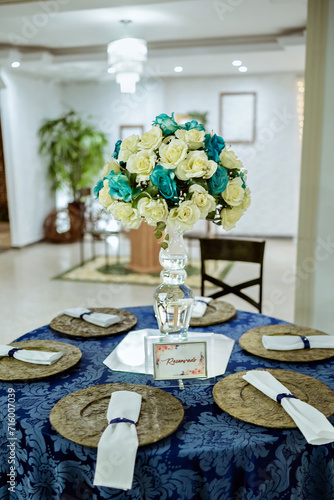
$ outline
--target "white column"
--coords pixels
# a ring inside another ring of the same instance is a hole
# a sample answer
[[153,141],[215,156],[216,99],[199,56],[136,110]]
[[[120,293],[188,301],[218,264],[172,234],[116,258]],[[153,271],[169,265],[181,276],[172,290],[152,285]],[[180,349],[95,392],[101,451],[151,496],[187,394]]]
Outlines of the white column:
[[305,116],[302,158],[300,202],[298,241],[296,288],[295,323],[311,326],[330,333],[334,333],[333,313],[334,309],[334,141],[334,95],[333,91],[334,73],[334,0],[308,0],[307,42],[305,82]]

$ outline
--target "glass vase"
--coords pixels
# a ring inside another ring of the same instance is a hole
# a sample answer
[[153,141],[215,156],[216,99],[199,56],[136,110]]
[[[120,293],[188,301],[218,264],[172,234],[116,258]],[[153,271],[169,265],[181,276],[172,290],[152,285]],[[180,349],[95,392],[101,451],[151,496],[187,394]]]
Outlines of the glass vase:
[[159,261],[163,268],[160,274],[163,283],[157,288],[153,296],[154,302],[154,309],[161,334],[163,335],[179,333],[182,338],[186,339],[194,300],[194,295],[192,291],[185,283],[187,274],[184,268],[188,261],[187,250],[183,238],[183,231],[173,227],[168,227],[166,231],[169,236],[167,240],[168,244],[168,249],[161,248],[159,256]]

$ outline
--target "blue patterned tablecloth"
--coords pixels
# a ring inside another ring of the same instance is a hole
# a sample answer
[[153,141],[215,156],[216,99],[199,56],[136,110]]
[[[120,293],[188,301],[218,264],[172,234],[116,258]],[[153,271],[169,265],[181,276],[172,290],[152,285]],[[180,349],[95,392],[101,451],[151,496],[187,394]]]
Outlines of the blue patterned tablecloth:
[[[52,429],[49,420],[49,413],[58,400],[73,392],[91,385],[116,382],[148,383],[144,375],[110,371],[102,362],[122,339],[124,335],[98,340],[79,340],[59,335],[45,326],[25,335],[17,340],[46,339],[63,341],[79,347],[83,354],[81,362],[69,371],[50,379],[32,383],[0,383],[1,425],[0,445],[0,499],[35,500],[97,500],[101,499],[162,500],[170,499],[181,500],[209,499],[214,500],[334,500],[334,472],[333,445],[315,446],[308,445],[299,430],[271,430],[241,422],[219,409],[213,401],[212,385],[188,385],[184,391],[168,387],[168,382],[157,382],[156,386],[170,391],[184,406],[185,414],[183,422],[175,433],[155,444],[139,448],[136,461],[133,489],[126,492],[110,488],[94,487],[93,482],[97,450],[78,445],[64,438]],[[256,357],[243,352],[236,341],[226,375],[239,371],[260,368],[284,368],[316,377],[334,389],[334,364],[332,360],[307,364],[285,364]],[[246,331],[258,326],[283,322],[266,316],[239,311],[235,320],[202,330],[224,334],[236,340]],[[14,388],[15,396],[16,427],[15,434],[15,493],[9,491],[11,449],[8,445],[8,396]],[[157,327],[151,307],[127,308],[138,317],[137,329]]]

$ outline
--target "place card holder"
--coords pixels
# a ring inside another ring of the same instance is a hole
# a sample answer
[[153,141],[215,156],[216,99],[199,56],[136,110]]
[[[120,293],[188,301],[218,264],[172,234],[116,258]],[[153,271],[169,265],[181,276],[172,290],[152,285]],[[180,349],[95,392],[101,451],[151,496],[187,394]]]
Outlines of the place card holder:
[[202,384],[209,379],[211,384],[214,376],[214,337],[213,333],[191,333],[186,340],[177,334],[164,335],[156,334],[148,334],[145,338],[145,363],[146,373],[152,373],[154,381],[169,380],[172,387],[174,385],[182,388],[184,382],[193,384],[198,383]]

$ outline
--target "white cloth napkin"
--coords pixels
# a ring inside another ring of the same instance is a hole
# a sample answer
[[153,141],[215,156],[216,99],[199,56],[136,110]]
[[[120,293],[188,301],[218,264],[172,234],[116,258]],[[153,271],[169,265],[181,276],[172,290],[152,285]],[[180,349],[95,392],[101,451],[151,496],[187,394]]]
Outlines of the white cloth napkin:
[[[320,411],[308,404],[298,399],[284,397],[281,401],[281,405],[294,421],[302,433],[309,444],[318,445],[330,443],[334,441],[334,427]],[[243,377],[249,383],[275,401],[278,394],[291,394],[291,392],[272,375],[266,371],[258,371],[254,370],[246,373]]]
[[[38,351],[23,349],[14,352],[13,357],[18,360],[25,362],[36,364],[46,365],[50,365],[54,363],[63,356],[63,352],[54,352]],[[16,349],[16,346],[4,345],[0,345],[0,357],[7,356],[12,349]]]
[[[144,374],[153,375],[153,365],[150,371],[146,372],[145,365],[145,353],[144,340],[146,335],[155,335],[159,336],[159,330],[154,329],[132,330],[127,335],[109,355],[103,362],[107,367],[114,371],[119,371]],[[224,374],[234,345],[234,340],[220,334],[214,334],[214,359],[212,364],[209,359],[208,373],[208,377],[218,376]],[[196,340],[196,336],[201,335],[209,335],[209,333],[198,333],[188,332],[188,340]]]
[[[109,487],[126,490],[131,489],[133,480],[134,468],[138,444],[138,440],[136,428],[132,423],[124,422],[109,424],[103,433],[98,444],[97,460],[94,481],[94,485]],[[140,413],[142,396],[137,393],[129,391],[117,391],[112,394],[107,412],[108,423],[112,420],[118,418],[125,418],[137,423]]]
[[[262,343],[265,348],[269,350],[283,350],[281,351],[304,349],[304,343],[301,338],[302,337],[296,336],[284,335],[280,336],[272,335],[273,336],[263,335],[262,338]],[[309,337],[305,337],[309,342],[311,348],[334,348],[334,335],[310,335]]]
[[73,308],[67,309],[59,313],[58,315],[65,314],[72,317],[77,318],[82,317],[83,320],[92,324],[102,327],[107,327],[119,322],[121,318],[117,315],[113,315],[101,313],[92,312],[88,309],[80,307],[76,307],[78,308]]
[[207,297],[195,296],[195,300],[193,306],[191,317],[194,318],[198,318],[202,317],[205,313],[207,308],[207,304],[213,299],[209,297]]

